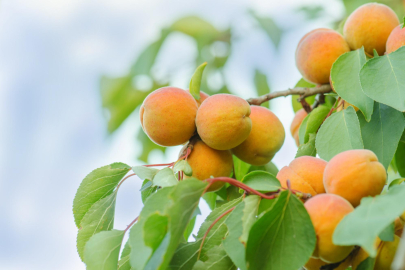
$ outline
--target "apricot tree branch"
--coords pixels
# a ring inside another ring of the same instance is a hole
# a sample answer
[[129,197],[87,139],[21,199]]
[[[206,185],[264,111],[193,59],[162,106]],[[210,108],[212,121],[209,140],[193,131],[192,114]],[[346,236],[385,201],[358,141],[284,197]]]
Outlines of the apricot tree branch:
[[329,84],[325,84],[312,88],[303,87],[291,88],[286,90],[273,92],[256,98],[251,98],[247,100],[248,103],[252,105],[260,105],[265,102],[278,97],[285,97],[291,95],[299,95],[299,101],[306,97],[318,94],[322,94],[331,92],[332,90],[331,86]]

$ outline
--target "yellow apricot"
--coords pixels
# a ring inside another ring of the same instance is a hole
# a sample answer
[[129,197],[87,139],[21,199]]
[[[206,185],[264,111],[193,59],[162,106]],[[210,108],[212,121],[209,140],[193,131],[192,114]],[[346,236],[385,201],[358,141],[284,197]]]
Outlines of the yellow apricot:
[[[198,107],[200,106],[203,101],[209,97],[209,95],[202,91],[200,91],[200,98],[201,99],[197,100],[196,101],[198,105]],[[190,93],[189,90],[190,89],[185,90],[189,93]]]
[[375,3],[369,3],[363,5],[358,8],[349,16],[344,25],[344,30],[343,28],[344,36],[351,49],[355,50],[364,46],[365,52],[372,56],[375,48],[379,55],[383,55],[386,49],[386,42],[391,32],[399,23],[398,17],[392,9],[386,5]]
[[324,185],[327,193],[336,194],[346,199],[355,207],[359,205],[362,198],[368,196],[375,196],[381,193],[386,181],[386,172],[384,167],[378,160],[377,156],[372,151],[364,149],[359,149],[357,150],[350,150],[340,153],[332,158],[327,165],[324,172]]
[[405,45],[405,28],[402,28],[403,24],[401,24],[394,28],[394,29],[390,34],[387,40],[386,47],[386,52],[389,53],[395,51],[401,47]]
[[304,119],[308,114],[307,113],[304,109],[301,109],[296,112],[296,113],[291,124],[290,129],[291,134],[295,141],[297,146],[299,146],[299,128],[301,124]]
[[[320,259],[312,258],[310,258],[308,262],[304,265],[304,268],[307,270],[320,270],[322,266],[325,266],[329,264],[325,262]],[[340,265],[336,268],[333,269],[335,270],[345,270],[350,266],[351,262],[351,256],[349,255],[346,259],[346,260],[339,264]]]
[[314,227],[317,239],[317,241],[313,256],[329,263],[335,263],[341,261],[347,257],[353,249],[353,246],[340,246],[333,244],[332,237],[336,227],[345,216],[354,210],[353,206],[348,201],[341,197],[333,194],[320,194],[309,199],[304,205],[310,217]]
[[218,94],[209,97],[202,103],[197,112],[196,122],[198,134],[205,143],[212,148],[219,150],[229,150],[241,144],[249,135],[252,127],[252,123],[249,116],[251,111],[249,103],[245,100],[236,96],[228,94]]
[[390,241],[385,241],[380,245],[375,262],[374,269],[375,270],[384,270],[391,269],[391,265],[394,259],[396,252],[398,246],[400,242],[400,238],[396,235],[394,235],[394,241],[388,242]]
[[295,55],[297,68],[305,79],[310,82],[317,84],[324,84],[329,82],[330,71],[333,64],[339,56],[351,50],[342,35],[335,31],[330,29],[315,29],[304,36],[299,43]]
[[276,177],[280,182],[282,187],[287,187],[287,180],[289,180],[291,184],[291,188],[300,191],[304,193],[309,193],[314,196],[321,193],[325,193],[325,189],[323,183],[323,175],[327,162],[321,159],[310,156],[303,156],[295,159],[287,166],[283,167],[278,173]]
[[[231,175],[233,167],[233,160],[231,152],[228,150],[217,150],[213,149],[208,146],[202,141],[198,140],[194,145],[193,149],[190,154],[187,158],[187,162],[188,162],[192,169],[192,176],[200,180],[207,179],[211,177],[228,177]],[[226,182],[214,182],[208,190],[209,191],[214,191],[220,189]]]
[[339,112],[343,110],[344,109],[349,108],[347,107],[351,106],[355,109],[356,113],[359,109],[359,108],[353,105],[346,101],[342,100],[341,100],[338,105],[337,108],[337,110],[335,111]]
[[252,128],[248,138],[239,145],[232,149],[233,154],[243,161],[250,164],[258,166],[264,165],[268,163],[280,149],[284,142],[285,136],[284,127],[276,115],[267,108],[259,106],[251,106],[251,111],[250,118],[252,122]]
[[403,231],[405,222],[399,217],[398,216],[395,220],[395,226],[394,230],[396,235],[400,237],[402,236]]
[[[370,256],[369,255],[363,248],[360,248],[352,254],[353,257],[351,262],[352,266],[352,270],[356,270],[359,265]],[[378,237],[375,240],[374,244],[374,248],[377,249],[379,249],[378,248],[382,242]]]
[[191,137],[196,132],[195,121],[198,106],[194,98],[188,93],[180,88],[170,87],[163,87],[152,92],[146,97],[140,109],[140,117],[142,128],[152,141],[159,145],[166,146],[173,146],[182,144],[188,141]]

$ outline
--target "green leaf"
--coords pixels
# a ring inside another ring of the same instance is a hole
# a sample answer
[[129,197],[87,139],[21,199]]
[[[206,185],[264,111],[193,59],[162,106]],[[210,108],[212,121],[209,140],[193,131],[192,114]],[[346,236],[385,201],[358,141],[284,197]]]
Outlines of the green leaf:
[[404,132],[401,137],[395,154],[395,161],[398,172],[401,175],[399,176],[405,177],[405,166],[402,165],[405,164],[405,132]]
[[193,267],[196,263],[198,255],[199,248],[202,240],[201,239],[195,242],[185,243],[181,243],[178,247],[171,261],[168,269],[173,270],[188,270],[193,268]]
[[131,267],[129,260],[130,248],[129,243],[128,241],[125,245],[121,254],[121,257],[118,263],[118,270],[133,270]]
[[395,269],[396,270],[401,269],[405,269],[405,255],[404,257],[405,251],[405,234],[402,234],[401,240],[399,244],[393,261],[391,265],[391,269]]
[[188,16],[180,19],[173,23],[170,29],[173,31],[178,31],[190,36],[199,41],[205,43],[209,43],[213,41],[220,33],[213,25],[206,21],[198,17],[194,16]]
[[359,74],[362,66],[367,62],[363,47],[360,49],[349,52],[342,55],[336,60],[331,69],[331,77],[334,90],[346,101],[358,107],[365,117],[366,121],[370,121],[373,110],[374,101],[366,95],[364,93],[361,86]]
[[317,152],[315,147],[316,135],[315,133],[310,133],[309,136],[309,140],[307,143],[299,145],[298,150],[296,154],[295,158],[297,158],[301,156],[311,156],[315,157]]
[[96,202],[89,210],[85,215],[81,221],[79,230],[77,236],[77,250],[82,261],[84,257],[84,250],[86,244],[92,236],[101,231],[107,231],[113,229],[114,223],[115,206],[116,198],[116,194],[115,192]]
[[296,270],[306,263],[312,254],[316,243],[316,238],[314,229],[309,216],[302,202],[289,191],[283,191],[280,195],[273,207],[258,220],[256,222],[251,229],[246,249],[246,258],[250,269],[254,270],[258,269],[263,270],[267,269],[276,270]]
[[375,102],[373,115],[370,122],[367,122],[362,115],[359,115],[360,126],[364,145],[364,148],[373,151],[377,156],[379,161],[384,165],[385,169],[388,169],[388,167],[395,154],[398,144],[405,127],[405,120],[402,113],[386,105]]
[[91,238],[87,243],[85,247],[84,254],[84,261],[86,265],[86,270],[114,269],[117,269],[118,265],[118,259],[121,246],[123,238],[125,231],[117,230],[111,230],[98,233],[91,237]]
[[131,168],[127,165],[123,163],[115,163],[99,168],[93,171],[84,178],[77,191],[73,203],[73,212],[76,225],[79,229],[81,220],[92,206],[94,204],[101,199],[111,194],[117,185],[120,181],[128,172]]
[[307,128],[307,124],[310,117],[310,115],[307,115],[302,121],[298,131],[299,137],[299,145],[304,144],[305,140],[305,137]]
[[277,175],[278,171],[279,171],[276,165],[270,161],[270,162],[262,166],[252,166],[249,168],[249,172],[260,170],[262,171],[266,171],[274,175]]
[[347,150],[356,149],[364,149],[361,135],[359,121],[353,107],[349,106],[348,108],[339,112],[333,114],[325,120],[318,132],[316,139],[315,145],[319,155],[323,159],[328,161],[337,154]]
[[157,186],[152,186],[152,182],[148,180],[144,180],[143,185],[142,183],[141,194],[141,198],[143,203],[145,203],[146,199],[157,190]]
[[[270,88],[268,82],[267,76],[256,68],[254,78],[254,82],[256,90],[257,95],[260,96],[270,93]],[[265,102],[260,105],[268,108],[270,107],[270,103],[268,102]]]
[[346,216],[338,225],[335,230],[333,237],[333,242],[338,245],[359,245],[372,257],[376,257],[376,251],[374,247],[374,242],[377,236],[392,222],[405,211],[405,184],[389,189],[386,194],[377,196],[375,198],[369,197],[363,198],[360,205],[351,213]]
[[153,184],[154,186],[167,187],[177,185],[179,181],[177,179],[172,169],[168,168],[164,168],[157,173],[153,179]]
[[155,150],[158,150],[164,153],[165,153],[167,148],[165,147],[160,146],[156,144],[152,141],[150,139],[145,133],[142,129],[139,129],[136,140],[139,141],[140,145],[142,146],[142,150],[140,154],[138,155],[138,159],[146,163],[148,162],[148,157],[151,152]]
[[[299,98],[299,95],[292,95],[292,100],[291,98],[292,103],[293,111],[296,112],[301,109],[302,109],[302,107],[301,103],[296,100]],[[295,88],[298,87],[304,87],[311,88],[315,87],[315,85],[306,81],[302,78],[301,78],[295,86]],[[315,94],[314,96],[310,96],[304,99],[306,100],[308,104],[312,105],[314,103],[315,99]]]
[[215,246],[207,252],[206,257],[207,255],[207,259],[204,261],[199,260],[194,266],[192,269],[195,270],[222,270],[227,269],[232,270],[236,270],[236,268],[229,257],[227,255],[222,246]]
[[396,223],[392,222],[379,234],[379,239],[380,237],[381,241],[394,241],[395,229],[395,224]]
[[405,180],[405,178],[399,178],[397,179],[396,179],[392,181],[391,182],[389,185],[389,189],[397,185],[398,185],[402,184]]
[[245,175],[242,180],[243,183],[252,188],[262,192],[269,192],[276,191],[280,189],[281,185],[278,179],[273,175],[267,172],[263,171],[254,171]]
[[203,195],[203,198],[206,202],[212,211],[216,206],[216,204],[217,194],[213,192],[208,192]]
[[375,258],[368,257],[368,258],[361,262],[357,268],[355,269],[358,270],[372,270],[374,269],[375,259]]
[[360,72],[360,80],[364,93],[377,102],[382,103],[401,111],[405,111],[405,46],[396,51],[376,58],[370,59],[362,68]]
[[142,166],[135,166],[131,168],[133,169],[132,170],[137,176],[143,180],[147,179],[152,181],[154,177],[157,173],[159,170],[155,168],[153,168]]
[[186,160],[179,160],[174,166],[173,171],[176,173],[180,171],[183,171],[185,175],[190,176],[192,176],[192,169],[191,167]]
[[254,17],[259,24],[259,25],[265,32],[271,40],[275,46],[277,48],[280,42],[283,31],[282,30],[275,22],[272,18],[268,17],[263,17],[259,16],[252,10],[250,10],[250,14]]
[[201,214],[199,207],[197,207],[194,212],[189,223],[186,228],[184,232],[184,239],[187,241],[189,238],[194,228],[197,216]]
[[309,134],[312,133],[316,134],[319,128],[328,114],[330,110],[330,108],[326,106],[322,105],[321,105],[316,108],[309,114],[308,115],[308,120],[306,121],[305,130],[304,140],[303,143],[307,143],[309,140]]
[[207,64],[207,62],[206,62],[198,66],[191,79],[189,87],[190,94],[197,100],[200,100],[200,89],[203,72]]
[[243,178],[248,172],[251,165],[242,161],[235,156],[233,156],[234,167],[235,177],[237,180],[241,181]]
[[375,50],[377,49],[373,49],[373,57],[375,58],[379,57],[379,55],[377,51]]
[[159,214],[160,213],[154,213],[147,217],[147,218],[144,223],[144,239],[145,245],[151,247],[153,251],[156,251],[158,248],[162,243],[162,242],[165,238],[168,232],[168,216],[164,216]]

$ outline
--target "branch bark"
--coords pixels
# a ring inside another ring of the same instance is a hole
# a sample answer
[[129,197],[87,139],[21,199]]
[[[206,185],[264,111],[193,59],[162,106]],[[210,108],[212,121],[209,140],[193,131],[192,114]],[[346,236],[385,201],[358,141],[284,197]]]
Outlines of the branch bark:
[[306,97],[318,94],[322,94],[331,92],[332,90],[331,86],[329,84],[325,84],[320,86],[312,88],[300,87],[287,89],[287,90],[273,92],[256,98],[251,98],[247,100],[248,103],[252,105],[260,105],[265,102],[278,97],[285,97],[291,95],[298,95],[300,96],[299,101],[300,101]]

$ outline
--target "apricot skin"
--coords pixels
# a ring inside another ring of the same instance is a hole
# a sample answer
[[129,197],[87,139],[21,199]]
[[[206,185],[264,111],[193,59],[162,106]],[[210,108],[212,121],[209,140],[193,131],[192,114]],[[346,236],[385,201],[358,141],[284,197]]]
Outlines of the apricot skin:
[[252,122],[252,129],[247,139],[236,147],[232,149],[233,154],[243,161],[253,165],[260,166],[268,163],[280,149],[284,142],[285,136],[284,128],[277,116],[268,109],[260,106],[251,106],[251,111],[250,118]]
[[391,269],[391,265],[394,259],[398,245],[399,245],[400,239],[401,238],[396,235],[394,235],[394,241],[390,242],[382,242],[378,250],[377,256],[375,261],[374,270],[384,270]]
[[[304,268],[307,270],[320,270],[322,266],[325,266],[329,264],[319,259],[314,258],[310,258],[308,262],[304,265]],[[334,270],[345,270],[351,265],[350,258],[351,260],[350,255],[346,260],[341,263],[337,268],[334,268]]]
[[304,205],[310,217],[314,227],[317,238],[316,246],[313,255],[314,258],[318,258],[329,263],[335,263],[343,260],[349,255],[353,248],[353,246],[338,246],[332,243],[332,236],[337,225],[345,216],[354,210],[353,206],[346,200],[339,196],[332,194],[320,194],[308,200]]
[[317,84],[324,84],[329,82],[330,71],[333,64],[340,55],[350,51],[349,47],[342,35],[335,31],[330,29],[315,29],[304,36],[299,43],[297,48],[295,57],[296,59],[296,65],[302,76],[308,81]]
[[229,150],[241,144],[249,135],[252,127],[252,123],[250,117],[250,105],[244,99],[228,94],[218,94],[209,97],[202,103],[197,112],[196,122],[198,134],[205,143],[212,148],[219,150]]
[[[187,161],[191,167],[193,172],[191,176],[201,180],[210,178],[211,176],[216,177],[228,177],[231,175],[233,167],[233,160],[231,152],[228,150],[216,150],[211,148],[201,141],[197,141],[194,145],[193,149],[187,159]],[[209,191],[214,191],[220,189],[226,182],[214,182],[208,190]]]
[[323,184],[323,175],[327,162],[321,159],[309,156],[303,156],[295,159],[287,166],[283,167],[279,172],[276,177],[280,182],[282,187],[287,187],[287,180],[290,180],[291,188],[305,193],[309,193],[314,196],[321,193],[326,193]]
[[350,150],[340,153],[331,159],[325,169],[324,176],[324,185],[327,193],[336,194],[346,199],[355,207],[359,205],[362,198],[368,196],[374,196],[380,194],[386,182],[386,172],[384,167],[378,160],[376,155],[372,151],[363,149],[357,150]]
[[387,40],[386,47],[386,52],[389,53],[395,51],[400,48],[400,47],[405,45],[405,28],[400,28],[404,25],[402,24],[394,28],[394,29],[389,36]]
[[383,55],[386,50],[386,42],[391,32],[399,23],[398,17],[392,9],[385,5],[376,3],[369,3],[361,6],[354,11],[348,18],[345,23],[343,31],[346,39],[351,49],[355,50],[364,46],[365,52],[372,56],[375,48],[379,55]]
[[198,107],[194,98],[183,89],[172,87],[164,87],[154,91],[146,97],[140,109],[140,116],[142,128],[152,141],[161,146],[173,146],[182,144],[188,141],[195,132],[196,130],[195,123],[195,119]]
[[308,114],[307,113],[304,109],[301,109],[296,112],[296,113],[291,124],[290,129],[291,134],[295,141],[297,146],[299,146],[299,128],[301,124],[304,119]]

